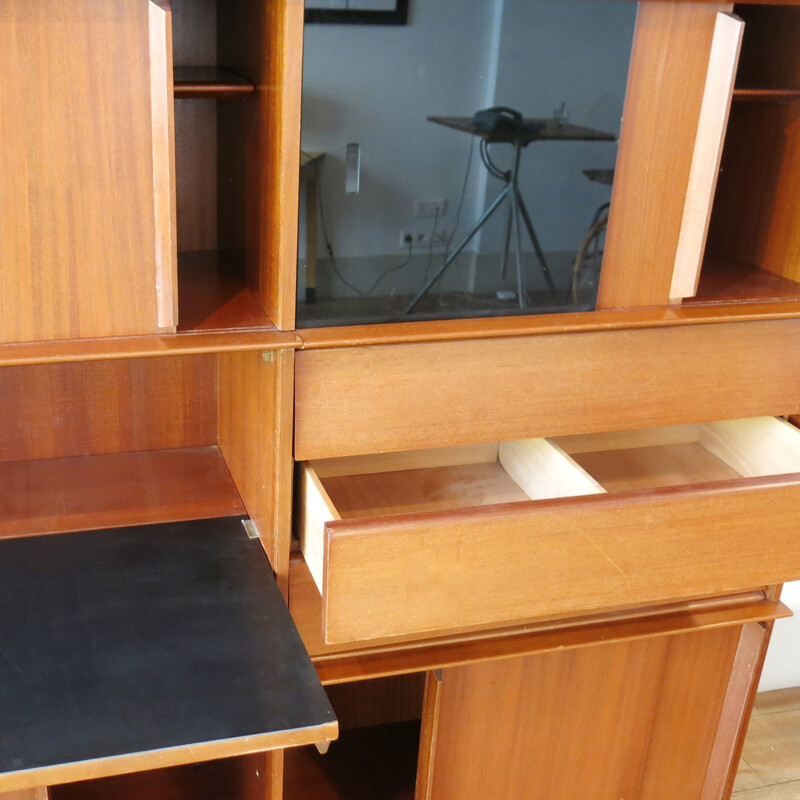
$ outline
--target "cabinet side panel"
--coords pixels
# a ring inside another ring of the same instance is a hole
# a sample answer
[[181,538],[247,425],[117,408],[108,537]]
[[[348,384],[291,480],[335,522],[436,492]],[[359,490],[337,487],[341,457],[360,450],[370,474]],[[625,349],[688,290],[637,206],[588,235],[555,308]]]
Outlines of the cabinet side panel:
[[[100,0],[5,0],[0,6],[0,45],[4,74],[0,94],[0,217],[5,223],[0,229],[0,341],[22,341],[147,333],[158,331],[154,164],[149,9],[147,0],[121,0],[111,3]],[[157,181],[166,185],[171,178],[160,175]]]
[[669,303],[671,282],[680,235],[717,13],[731,10],[732,4],[671,2],[640,3],[637,20],[603,266],[598,295],[598,308],[655,305]]
[[245,185],[236,189],[246,200],[243,220],[225,219],[225,208],[221,205],[220,237],[222,247],[228,246],[225,239],[240,241],[243,227],[249,285],[257,291],[261,305],[279,329],[293,329],[295,316],[301,102],[304,0],[265,3],[254,0],[231,0],[219,6],[218,29],[220,62],[253,81],[257,87],[254,97],[245,101],[241,115],[220,116],[220,145],[243,152],[247,167],[239,174]]
[[0,420],[0,462],[211,445],[216,443],[216,358],[210,355],[201,355],[8,367],[0,370],[0,400],[3,410]]
[[260,351],[226,353],[219,355],[219,445],[248,512],[258,528],[265,549],[284,593],[287,589],[291,527],[292,471],[291,444],[294,356],[293,351],[276,351],[267,362]]
[[800,372],[786,366],[800,363],[800,320],[785,320],[622,331],[611,331],[474,341],[429,343],[303,351],[297,354],[295,455],[299,460],[525,438],[641,428],[756,416],[794,413],[800,402]]

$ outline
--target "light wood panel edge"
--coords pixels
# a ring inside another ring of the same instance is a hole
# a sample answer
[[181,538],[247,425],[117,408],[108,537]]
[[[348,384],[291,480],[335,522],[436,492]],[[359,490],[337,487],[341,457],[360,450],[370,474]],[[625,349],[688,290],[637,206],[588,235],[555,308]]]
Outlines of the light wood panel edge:
[[325,535],[324,531],[326,523],[341,518],[311,464],[301,464],[298,468],[298,496],[297,513],[298,521],[297,528],[300,547],[310,572],[319,591],[323,593],[324,567],[324,547]]
[[432,791],[439,717],[441,702],[441,693],[442,675],[440,670],[432,670],[427,673],[426,677],[420,738],[419,757],[414,800],[430,800]]
[[39,787],[34,789],[17,791],[0,794],[0,800],[49,800],[50,796],[49,788],[45,787]]
[[712,203],[721,161],[724,139],[730,108],[744,25],[738,17],[728,13],[717,13],[709,58],[709,66],[699,116],[697,131],[688,182],[669,297],[672,301],[696,295],[711,213]]
[[252,754],[280,748],[293,747],[337,739],[338,733],[338,723],[334,721],[323,725],[308,728],[288,730],[214,742],[203,742],[190,745],[93,760],[0,774],[0,792],[19,791],[110,776],[236,756]]
[[151,111],[153,163],[155,252],[154,259],[156,276],[157,320],[159,328],[174,330],[178,322],[177,215],[175,164],[175,142],[172,31],[172,16],[169,0],[151,0],[148,6],[150,45]]

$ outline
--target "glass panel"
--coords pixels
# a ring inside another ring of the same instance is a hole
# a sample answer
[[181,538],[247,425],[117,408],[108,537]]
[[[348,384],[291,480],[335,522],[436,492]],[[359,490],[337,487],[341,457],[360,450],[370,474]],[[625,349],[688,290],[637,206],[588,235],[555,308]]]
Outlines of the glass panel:
[[[593,309],[594,305],[637,5],[625,0],[413,0],[406,25],[306,24],[305,39],[298,291],[298,327]],[[496,106],[512,109],[474,117],[476,112]]]

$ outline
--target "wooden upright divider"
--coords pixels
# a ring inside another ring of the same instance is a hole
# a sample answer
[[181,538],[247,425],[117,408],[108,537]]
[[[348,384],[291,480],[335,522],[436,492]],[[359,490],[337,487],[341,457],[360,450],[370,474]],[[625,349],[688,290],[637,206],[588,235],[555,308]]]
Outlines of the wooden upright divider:
[[[703,164],[698,162],[693,173],[694,154],[701,143],[698,138],[718,14],[732,11],[730,2],[640,2],[635,34],[603,264],[596,307],[609,308],[668,304],[672,296],[672,283],[686,214],[691,215],[691,224],[708,217],[711,201],[708,189],[713,189],[713,173],[698,184]],[[702,246],[705,225],[700,224],[700,236],[693,236],[692,247]],[[719,97],[710,94],[706,110],[711,112]],[[726,103],[713,109],[717,115],[726,113]],[[682,259],[692,261],[692,253],[682,253]],[[708,132],[719,140],[721,129]]]
[[219,445],[249,514],[262,538],[262,543],[284,594],[288,591],[288,562],[291,533],[291,500],[292,486],[291,445],[294,353],[291,349],[273,352],[245,352],[223,353],[219,355]]

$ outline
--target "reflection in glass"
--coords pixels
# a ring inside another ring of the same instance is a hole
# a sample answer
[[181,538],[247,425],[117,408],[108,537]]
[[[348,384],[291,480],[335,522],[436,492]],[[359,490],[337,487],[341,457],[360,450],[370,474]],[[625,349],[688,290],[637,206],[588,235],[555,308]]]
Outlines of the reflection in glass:
[[[298,303],[298,326],[546,312],[593,308],[599,274],[636,9],[635,2],[588,0],[414,0],[407,27],[308,25],[305,36]],[[513,110],[498,112],[500,131],[473,117],[476,111],[497,106]],[[347,160],[348,145],[359,145],[360,161]],[[358,194],[345,193],[357,182]],[[515,109],[524,119],[516,124]]]

